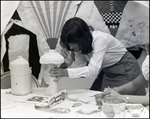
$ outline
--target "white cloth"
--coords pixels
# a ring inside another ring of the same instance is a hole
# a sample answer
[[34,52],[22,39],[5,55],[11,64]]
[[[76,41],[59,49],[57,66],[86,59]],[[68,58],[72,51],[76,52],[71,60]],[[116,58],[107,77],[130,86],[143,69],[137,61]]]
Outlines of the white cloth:
[[141,4],[138,3],[133,1],[128,1],[124,9],[121,19],[119,27],[115,37],[120,40],[120,42],[126,46],[127,47],[132,47],[137,45],[138,46],[145,44],[149,44],[149,8],[144,5],[142,5],[142,2],[140,2]]
[[5,29],[5,28],[10,20],[12,16],[17,8],[20,2],[21,1],[1,1],[1,36],[2,34]]
[[106,24],[105,23],[105,22],[100,14],[100,13],[94,2],[95,1],[82,1],[82,5],[81,3],[79,10],[78,8],[78,11],[76,15],[76,17],[80,17],[81,18],[90,26],[91,26],[96,30],[98,30],[111,34]]
[[93,49],[92,53],[88,54],[89,60],[90,58],[88,66],[86,66],[78,68],[67,68],[68,72],[70,78],[89,77],[94,77],[96,78],[101,69],[101,68],[110,66],[116,63],[120,60],[127,50],[126,49],[118,40],[109,34],[99,31],[93,31],[92,36],[93,34],[93,41],[92,45]]
[[11,36],[8,38],[9,44],[8,54],[9,56],[9,62],[11,62],[17,58],[18,58],[19,55],[22,56],[28,61],[29,53],[28,54],[29,50],[28,52],[29,48],[29,35],[25,34],[18,34],[20,35]]
[[144,76],[144,77],[148,82],[149,80],[149,56],[148,54],[142,64],[142,72]]

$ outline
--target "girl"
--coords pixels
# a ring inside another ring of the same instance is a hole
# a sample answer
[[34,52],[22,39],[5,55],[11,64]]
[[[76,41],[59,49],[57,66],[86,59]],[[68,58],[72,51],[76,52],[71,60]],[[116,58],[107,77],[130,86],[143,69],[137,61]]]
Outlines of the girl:
[[[140,95],[136,96],[138,95],[122,95],[115,91],[116,90],[111,89],[109,89],[109,93],[107,89],[107,92],[105,93],[107,93],[104,98],[107,99],[107,98],[110,99],[110,98],[117,99],[121,99],[125,100],[129,103],[142,104],[145,106],[147,106],[147,107],[149,111],[149,90],[148,91],[146,95],[138,96]],[[149,84],[149,55],[147,55],[142,65],[142,72],[145,79],[146,80],[148,81],[147,83]],[[148,90],[149,88],[149,86],[148,84]]]
[[[89,77],[94,77],[96,78],[100,71],[103,69],[104,74],[103,79],[102,90],[108,87],[112,88],[116,87],[129,83],[129,85],[132,85],[136,89],[131,92],[134,93],[138,92],[137,91],[136,86],[134,86],[134,83],[138,82],[138,84],[143,84],[145,80],[143,80],[138,77],[143,77],[139,66],[138,63],[132,54],[127,51],[126,49],[116,38],[109,34],[100,31],[96,31],[90,32],[89,28],[85,21],[84,22],[81,18],[76,17],[69,19],[64,25],[61,34],[60,38],[60,42],[69,50],[74,52],[78,52],[82,53],[85,58],[88,62],[88,65],[82,67],[74,68],[68,68],[64,69],[58,68],[54,68],[50,70],[50,75],[56,77],[65,77],[69,76],[70,78]],[[62,54],[68,64],[68,65],[72,65],[73,61],[68,59],[70,59],[71,58],[67,58],[67,53],[63,52]],[[121,93],[125,93],[125,94],[130,92],[126,88],[124,89],[120,87],[117,91]]]

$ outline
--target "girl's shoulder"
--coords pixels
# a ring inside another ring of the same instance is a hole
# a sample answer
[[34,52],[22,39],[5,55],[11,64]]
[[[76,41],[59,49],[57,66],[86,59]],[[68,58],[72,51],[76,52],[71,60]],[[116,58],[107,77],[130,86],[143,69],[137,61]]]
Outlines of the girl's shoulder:
[[92,32],[92,35],[96,37],[101,37],[99,36],[104,37],[113,37],[111,34],[107,33],[97,30],[96,30]]
[[106,41],[111,39],[111,37],[110,39],[111,35],[107,33],[100,31],[93,31],[92,33],[93,39],[93,41],[100,39],[101,39],[102,42],[103,40]]
[[103,34],[107,34],[107,33],[97,30],[95,30],[91,33],[95,35],[95,34],[99,35],[98,34],[100,35]]

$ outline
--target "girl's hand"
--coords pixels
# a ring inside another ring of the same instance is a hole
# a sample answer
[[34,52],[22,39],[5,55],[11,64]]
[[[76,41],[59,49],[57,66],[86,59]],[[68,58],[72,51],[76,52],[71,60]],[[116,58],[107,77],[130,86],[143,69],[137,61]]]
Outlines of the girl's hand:
[[103,91],[103,93],[110,93],[111,92],[111,88],[109,86],[107,89],[106,87]]
[[[56,67],[52,68],[51,68],[49,73],[50,73],[51,78],[52,77],[68,77],[68,73],[67,69],[63,69]],[[54,80],[57,81],[59,80]],[[58,79],[59,79],[60,78],[58,78]]]
[[61,55],[63,56],[65,61],[64,61],[68,67],[69,66],[73,63],[73,60],[69,51],[63,48],[61,51]]
[[111,88],[110,93],[107,94],[103,97],[106,99],[123,99],[122,95],[113,89],[112,90]]

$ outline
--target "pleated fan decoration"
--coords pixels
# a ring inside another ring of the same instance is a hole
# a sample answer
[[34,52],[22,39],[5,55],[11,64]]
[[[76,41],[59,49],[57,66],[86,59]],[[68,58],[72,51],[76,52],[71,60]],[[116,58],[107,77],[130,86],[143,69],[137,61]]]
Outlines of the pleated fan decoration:
[[49,45],[51,49],[55,49],[57,42],[58,39],[60,35],[61,29],[65,21],[66,16],[69,8],[70,8],[71,2],[71,1],[39,1],[29,1],[29,3],[37,21],[43,33],[46,38],[47,42]]

